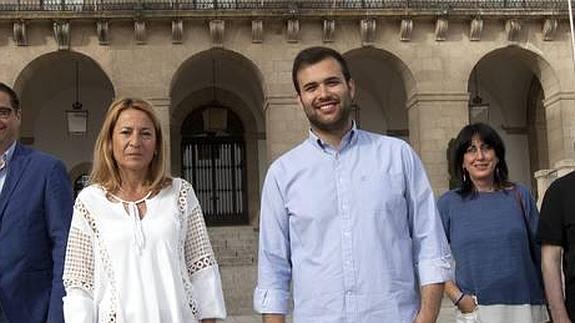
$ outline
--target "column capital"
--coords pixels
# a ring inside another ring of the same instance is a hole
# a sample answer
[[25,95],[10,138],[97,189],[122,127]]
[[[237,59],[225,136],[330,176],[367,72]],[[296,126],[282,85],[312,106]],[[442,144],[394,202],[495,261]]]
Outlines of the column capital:
[[546,97],[543,101],[544,106],[547,107],[551,106],[563,100],[575,100],[575,92],[571,91],[559,91],[554,93],[553,93]]
[[419,92],[415,93],[408,98],[406,104],[408,110],[416,106],[421,103],[449,102],[468,102],[470,94],[467,92],[449,92],[439,93],[431,92],[423,93]]
[[278,107],[287,107],[291,108],[298,105],[298,101],[296,97],[293,95],[278,95],[274,96],[267,96],[264,105],[264,111],[268,110],[271,106]]
[[165,107],[169,108],[171,105],[171,98],[169,97],[147,97],[149,98],[144,98],[149,102],[156,108],[165,108]]

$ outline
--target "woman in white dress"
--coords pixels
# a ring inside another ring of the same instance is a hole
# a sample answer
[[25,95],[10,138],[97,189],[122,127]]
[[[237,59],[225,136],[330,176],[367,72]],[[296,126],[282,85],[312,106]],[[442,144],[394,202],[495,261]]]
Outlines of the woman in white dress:
[[209,240],[202,212],[191,185],[183,179],[169,177],[165,172],[165,146],[159,121],[150,103],[137,99],[120,99],[110,106],[94,150],[94,165],[91,176],[91,184],[77,196],[68,242],[63,279],[67,295],[63,298],[65,321],[72,323],[170,323],[213,322],[226,316],[219,270]]

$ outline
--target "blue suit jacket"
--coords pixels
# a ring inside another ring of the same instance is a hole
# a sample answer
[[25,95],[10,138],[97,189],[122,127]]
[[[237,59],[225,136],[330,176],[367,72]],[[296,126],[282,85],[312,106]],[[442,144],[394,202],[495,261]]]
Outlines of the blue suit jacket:
[[10,323],[63,323],[62,298],[65,292],[62,283],[63,264],[68,233],[72,215],[73,199],[70,182],[64,164],[53,157],[16,144],[12,159],[8,165],[6,181],[0,195],[0,301],[6,317]]

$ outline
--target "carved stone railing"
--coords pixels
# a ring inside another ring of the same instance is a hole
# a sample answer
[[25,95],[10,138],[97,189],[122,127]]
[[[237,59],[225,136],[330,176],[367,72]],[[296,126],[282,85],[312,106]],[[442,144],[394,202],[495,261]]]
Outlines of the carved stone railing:
[[203,13],[214,11],[233,14],[242,13],[274,15],[297,15],[316,14],[324,11],[333,14],[358,12],[376,14],[380,12],[401,10],[405,15],[414,12],[426,12],[436,14],[463,13],[500,14],[505,14],[528,11],[558,13],[567,13],[567,0],[322,0],[194,0],[2,0],[0,4],[0,16],[17,12],[21,14],[28,12],[52,13],[56,14],[66,12],[79,14],[84,13],[114,13],[135,11],[139,12],[154,11],[183,11]]

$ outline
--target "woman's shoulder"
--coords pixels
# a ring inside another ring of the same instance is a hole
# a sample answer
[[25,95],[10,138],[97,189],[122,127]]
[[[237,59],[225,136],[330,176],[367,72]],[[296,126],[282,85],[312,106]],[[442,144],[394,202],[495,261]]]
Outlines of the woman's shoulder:
[[439,197],[438,202],[439,203],[448,203],[455,200],[461,200],[462,197],[461,196],[459,192],[460,190],[458,187],[457,189],[453,189],[446,192]]
[[89,200],[95,198],[93,197],[105,196],[106,192],[106,191],[101,185],[97,184],[90,184],[82,189],[78,194],[77,199],[80,200]]
[[172,178],[171,179],[171,186],[174,187],[179,187],[184,188],[187,186],[191,186],[191,185],[186,179],[179,177],[174,177]]
[[530,197],[531,195],[531,190],[525,185],[521,183],[517,182],[513,182],[505,189],[508,191],[515,191],[519,192],[520,195],[525,198],[526,197]]
[[437,201],[437,207],[442,217],[449,216],[452,212],[452,210],[457,208],[457,205],[460,205],[462,201],[462,197],[459,193],[459,189],[455,189],[448,191],[441,195]]
[[186,193],[193,192],[193,188],[191,183],[186,180],[186,179],[178,177],[173,177],[175,178],[171,178],[171,183],[170,187],[177,192],[187,191],[186,192]]

